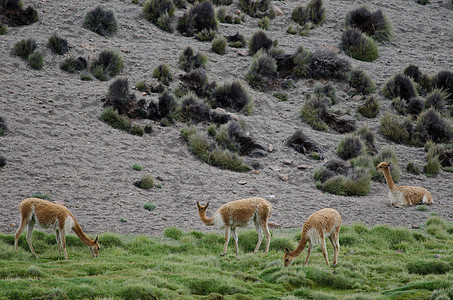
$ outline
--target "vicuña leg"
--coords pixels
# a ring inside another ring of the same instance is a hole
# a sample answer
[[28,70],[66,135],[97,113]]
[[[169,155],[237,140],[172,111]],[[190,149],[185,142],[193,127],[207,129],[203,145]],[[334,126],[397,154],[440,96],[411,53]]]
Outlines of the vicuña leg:
[[26,227],[26,223],[23,221],[25,220],[21,220],[21,221],[20,225],[15,234],[15,250],[17,253],[18,245],[19,238],[21,234],[25,228]]
[[59,255],[61,255],[61,249],[60,236],[60,232],[57,228],[56,231],[56,239],[59,252]]
[[33,255],[37,258],[38,258],[37,254],[35,252],[32,244],[32,240],[31,239],[33,230],[35,223],[34,219],[31,219],[28,224],[27,233],[27,238],[26,238],[30,249]]
[[60,238],[62,243],[64,254],[65,259],[68,260],[68,257],[66,247],[65,233],[64,229],[62,230],[60,230]]
[[312,248],[313,247],[311,243],[309,243],[308,247],[308,251],[306,259],[304,265],[306,266],[308,262],[311,252]]
[[239,256],[238,241],[237,227],[232,227],[231,230],[231,232],[235,242],[236,256],[237,257]]
[[327,253],[326,244],[324,236],[322,236],[321,239],[321,244],[322,252],[323,254],[327,265],[330,267],[329,260],[328,262],[328,257]]
[[337,261],[339,250],[339,239],[338,234],[335,233],[330,236],[329,235],[329,240],[330,240],[334,250],[334,255],[333,266],[335,267],[337,263]]
[[221,256],[225,256],[226,254],[229,241],[230,237],[230,227],[226,225],[225,226],[225,238],[224,251],[222,255],[221,253]]
[[255,226],[258,234],[258,241],[256,247],[254,251],[254,253],[257,253],[259,249],[263,239],[263,233],[261,228],[257,222],[255,222]]
[[266,236],[266,247],[265,254],[267,254],[269,250],[270,242],[271,235],[270,234],[268,227],[267,222],[262,225],[262,227],[264,232]]

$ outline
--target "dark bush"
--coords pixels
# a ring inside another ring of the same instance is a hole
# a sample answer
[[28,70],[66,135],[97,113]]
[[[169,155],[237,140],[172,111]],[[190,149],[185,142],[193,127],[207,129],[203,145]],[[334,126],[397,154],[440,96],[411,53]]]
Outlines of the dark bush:
[[307,5],[307,13],[309,21],[317,25],[321,25],[325,20],[326,16],[325,11],[322,0],[311,0]]
[[270,6],[270,0],[239,0],[239,4],[242,11],[243,11],[247,14],[252,17],[259,18],[266,16],[273,18],[275,14]]
[[24,11],[23,6],[23,2],[20,0],[4,0],[0,2],[0,12],[4,18],[3,19],[5,23],[12,27],[19,26],[30,25],[38,21],[38,14],[36,10],[29,5]]
[[115,16],[113,11],[104,9],[100,5],[93,10],[86,13],[84,20],[83,27],[103,36],[106,37],[110,36],[117,32],[118,28],[118,24]]
[[182,82],[181,85],[183,91],[187,91],[189,90],[194,91],[197,96],[202,97],[211,97],[213,93],[216,86],[216,82],[209,82],[206,73],[205,69],[198,68],[200,69],[195,69],[183,75],[179,75]]
[[4,167],[5,167],[7,163],[6,158],[5,158],[2,156],[0,156],[0,170]]
[[235,35],[227,36],[226,37],[229,46],[232,47],[238,48],[242,48],[246,46],[246,40],[244,36],[238,32]]
[[227,124],[227,128],[228,135],[238,146],[238,151],[240,155],[250,155],[254,151],[258,149],[260,150],[264,150],[264,147],[259,144],[251,137],[243,131],[237,122],[233,121]]
[[414,129],[412,124],[412,120],[406,119],[402,122],[400,122],[398,116],[387,113],[386,115],[381,118],[380,123],[382,133],[389,139],[397,143],[401,143],[412,144],[416,143],[414,136]]
[[246,89],[242,85],[239,81],[236,81],[231,84],[225,84],[216,88],[214,91],[212,98],[212,108],[220,107],[225,108],[229,108],[235,111],[243,111],[250,114],[253,103],[251,98]]
[[439,112],[445,112],[447,109],[446,101],[447,99],[447,94],[441,90],[437,89],[434,89],[433,91],[426,96],[424,106],[426,108],[430,108],[432,107]]
[[291,68],[287,68],[292,70],[293,73],[296,77],[301,78],[308,77],[310,74],[310,66],[312,62],[312,54],[301,46],[300,45],[291,58],[289,59]]
[[341,46],[347,55],[358,60],[371,62],[378,58],[378,52],[376,42],[355,28],[351,28],[343,32],[341,40]]
[[195,55],[193,49],[189,46],[188,46],[179,57],[179,65],[184,71],[189,72],[194,69],[198,68],[202,68],[205,66],[207,59],[205,56],[199,53]]
[[422,73],[419,68],[418,66],[410,64],[403,71],[403,75],[405,75],[411,78],[414,82],[418,84],[417,89],[420,93],[425,94],[431,90],[432,90],[432,85],[431,80],[427,75]]
[[435,143],[449,143],[452,141],[453,133],[453,128],[451,122],[447,119],[443,117],[440,113],[431,108],[431,109],[426,110],[420,114],[416,122],[415,129],[417,136],[423,144],[427,141],[432,141]]
[[32,54],[35,49],[37,49],[37,45],[35,40],[30,38],[28,39],[24,39],[18,42],[14,45],[14,54],[24,59],[27,59],[30,54]]
[[70,73],[83,70],[87,68],[88,64],[88,63],[85,58],[81,57],[75,58],[71,56],[62,61],[59,67],[63,70]]
[[362,154],[366,153],[367,149],[365,144],[363,140],[359,137],[349,136],[350,137],[346,137],[341,140],[337,147],[337,155],[344,160],[348,160],[352,158],[354,158]]
[[210,119],[210,109],[203,101],[199,99],[194,95],[190,95],[190,94],[183,98],[181,103],[182,113],[185,117],[194,121],[198,122],[205,121]]
[[272,47],[273,41],[269,38],[268,37],[265,32],[261,30],[257,30],[252,36],[249,42],[249,49],[250,55],[254,55],[261,49],[263,49],[267,51]]
[[412,81],[409,77],[401,74],[396,74],[389,79],[385,84],[383,88],[383,93],[387,98],[392,99],[399,97],[405,100],[408,100],[417,96],[417,94]]
[[5,25],[0,21],[0,35],[3,35],[7,33],[8,31],[8,27]]
[[48,46],[52,52],[57,54],[62,55],[68,52],[69,51],[69,47],[67,42],[68,41],[60,37],[56,34],[54,34],[48,38]]
[[304,154],[309,154],[313,152],[320,152],[320,149],[318,145],[311,139],[302,132],[302,130],[297,130],[293,135],[286,140],[285,144],[293,148],[298,152]]
[[205,1],[194,5],[191,9],[178,19],[177,30],[182,34],[186,36],[192,36],[204,29],[213,30],[215,31],[217,28],[217,20],[216,20],[214,7],[210,1]]
[[365,117],[370,118],[375,118],[378,114],[380,109],[380,105],[377,97],[372,96],[368,96],[370,97],[367,97],[364,103],[364,104],[358,106],[357,111]]
[[380,10],[372,13],[365,7],[361,7],[350,12],[346,15],[346,19],[345,23],[347,28],[356,28],[371,37],[377,41],[382,42],[389,41],[393,35],[393,32],[391,23],[384,13]]
[[161,16],[166,14],[170,17],[174,16],[175,6],[172,0],[147,0],[143,5],[143,11],[142,11],[146,19],[151,22],[157,25],[158,24],[158,20]]
[[452,101],[453,99],[453,72],[447,71],[441,71],[432,77],[432,83],[434,88],[437,88],[444,91],[448,94],[448,99]]
[[354,69],[349,73],[348,78],[348,82],[350,86],[354,89],[355,93],[364,95],[368,95],[374,93],[376,86],[375,82],[368,76],[364,70],[360,69]]
[[410,173],[416,175],[420,175],[421,173],[421,172],[415,163],[411,161],[410,163],[409,161],[406,167],[406,170]]
[[158,101],[157,103],[153,102],[150,103],[147,109],[148,111],[149,118],[155,120],[159,120],[163,118],[168,117],[171,113],[177,106],[178,105],[174,97],[170,92],[166,91],[164,91],[160,96]]
[[173,30],[172,23],[173,17],[168,14],[169,13],[163,13],[157,20],[157,21],[156,25],[161,29],[168,32],[173,33],[174,29]]
[[357,131],[356,135],[364,141],[366,145],[367,149],[370,154],[374,154],[378,152],[374,143],[375,139],[374,133],[369,129],[368,125],[364,125]]
[[248,71],[245,76],[247,81],[252,88],[263,91],[269,89],[271,84],[272,84],[277,76],[277,67],[275,59],[273,58],[263,50],[261,50],[254,55],[252,63]]
[[98,58],[92,62],[90,67],[91,71],[95,77],[102,81],[105,81],[115,76],[122,70],[123,66],[123,61],[121,57],[117,52],[110,50],[104,50],[99,54]]
[[341,80],[346,78],[350,70],[350,66],[349,62],[345,60],[338,57],[334,52],[327,50],[319,50],[311,54],[311,60],[308,66],[308,70],[309,76],[315,79],[336,79]]
[[[133,93],[130,93],[129,88],[128,80],[125,78],[119,78],[114,81],[109,87],[108,92],[106,96],[104,106],[110,106],[114,108],[120,114],[125,114],[131,117],[136,117],[136,114],[139,109],[139,106]],[[143,115],[146,116],[146,114]]]
[[421,98],[417,97],[416,97],[409,99],[407,102],[407,108],[406,110],[407,114],[416,115],[420,114],[423,111],[424,107],[424,102]]
[[300,25],[305,25],[308,21],[309,23],[309,17],[308,12],[306,7],[302,6],[297,6],[297,7],[293,9],[291,16],[293,21],[294,21]]
[[333,112],[327,112],[323,117],[323,121],[331,128],[339,133],[345,133],[352,132],[356,130],[355,119],[346,115],[341,115],[337,113]]

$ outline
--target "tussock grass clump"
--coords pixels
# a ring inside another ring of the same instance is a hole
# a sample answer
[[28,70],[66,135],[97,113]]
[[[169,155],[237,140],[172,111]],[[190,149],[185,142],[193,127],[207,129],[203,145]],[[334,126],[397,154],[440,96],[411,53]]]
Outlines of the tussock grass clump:
[[368,170],[362,169],[354,169],[348,176],[342,175],[336,175],[328,179],[324,182],[318,181],[316,185],[318,189],[333,194],[337,195],[352,196],[364,196],[368,194],[370,189],[370,175]]
[[416,87],[418,92],[424,95],[428,92],[432,90],[432,84],[431,80],[428,75],[422,73],[419,68],[418,66],[411,64],[404,68],[403,73],[406,76],[410,77],[417,85]]
[[398,158],[394,149],[392,146],[384,146],[378,153],[378,154],[373,157],[373,165],[371,169],[372,179],[382,182],[386,182],[382,172],[377,172],[375,168],[378,164],[384,161],[387,162],[391,162],[390,171],[392,178],[395,182],[399,181],[401,173],[399,165]]
[[6,166],[7,162],[5,157],[1,156],[0,157],[0,170],[4,167]]
[[358,94],[367,95],[374,93],[376,86],[375,82],[371,79],[371,78],[364,70],[360,69],[353,69],[348,75],[348,82],[350,86],[354,89],[354,94]]
[[135,162],[132,166],[132,169],[137,171],[141,171],[143,168],[142,166],[136,163]]
[[135,94],[131,93],[130,94],[128,80],[125,78],[119,78],[114,81],[109,87],[108,92],[105,98],[104,106],[110,106],[114,108],[118,113],[123,115],[127,115],[132,118],[140,117],[144,118],[148,117],[146,111],[140,106],[136,100]]
[[410,163],[409,161],[406,167],[406,170],[410,173],[416,175],[420,175],[421,173],[420,169],[418,167],[415,163],[411,161]]
[[167,237],[171,238],[175,240],[180,240],[183,235],[183,231],[181,229],[174,227],[167,227],[164,231],[164,235]]
[[381,118],[380,122],[381,130],[385,137],[397,143],[418,144],[413,135],[414,132],[412,122],[411,120],[406,118],[402,123],[398,117],[398,116],[388,113]]
[[[181,90],[184,93],[188,91],[194,91],[196,95],[203,98],[207,98],[211,97],[216,86],[216,82],[209,82],[208,77],[204,69],[198,68],[200,69],[195,69],[179,77],[183,83],[180,84]],[[181,97],[183,96],[178,96]]]
[[350,70],[350,66],[349,62],[343,59],[338,57],[335,53],[329,50],[318,50],[311,54],[311,60],[308,66],[309,76],[315,79],[336,79],[341,80],[346,79],[348,74]]
[[138,187],[142,189],[149,189],[153,188],[155,184],[154,183],[154,178],[149,175],[143,175],[141,180],[135,183],[134,184]]
[[229,108],[235,111],[242,111],[248,114],[252,114],[253,105],[253,101],[248,92],[244,87],[239,81],[236,81],[231,84],[225,84],[216,88],[213,93],[212,97],[211,104],[213,108],[220,107],[225,108]]
[[0,118],[0,136],[4,136],[7,131],[8,131],[8,128],[5,121],[1,116]]
[[51,35],[48,40],[48,46],[50,50],[54,53],[61,55],[63,55],[69,51],[69,47],[66,39],[64,39],[60,37],[55,33],[56,34]]
[[259,0],[255,1],[249,0],[239,0],[239,3],[241,10],[250,16],[256,18],[261,18],[267,16],[272,19],[275,15],[275,14],[270,6],[271,2],[270,0]]
[[101,116],[101,120],[108,124],[112,127],[118,129],[128,132],[134,135],[142,136],[144,132],[143,128],[140,127],[136,125],[132,125],[130,120],[126,118],[119,115],[117,111],[113,108],[111,107],[107,107],[102,111]]
[[86,13],[84,20],[83,27],[105,37],[111,36],[117,32],[118,28],[118,24],[115,15],[113,11],[104,9],[100,5],[93,10]]
[[8,31],[8,26],[4,24],[0,21],[0,35],[3,35],[7,33]]
[[453,135],[453,126],[451,120],[443,116],[438,112],[432,108],[422,112],[419,116],[416,122],[415,126],[415,130],[420,141],[424,143],[428,141],[432,141],[436,143],[448,143],[452,141]]
[[200,32],[204,29],[213,31],[217,30],[217,26],[218,26],[214,8],[210,1],[204,1],[196,4],[188,11],[182,17],[178,18],[177,31],[186,36],[194,36],[195,33]]
[[25,9],[23,9],[23,0],[4,0],[0,2],[0,12],[3,18],[2,18],[5,23],[12,27],[30,25],[38,21],[39,20],[38,16],[38,12],[33,8],[29,6]]
[[245,76],[247,81],[252,88],[263,91],[269,89],[270,86],[274,81],[277,75],[277,65],[275,59],[263,50],[260,50],[254,55],[252,63],[248,71]]
[[317,97],[321,98],[323,97],[327,97],[329,98],[332,105],[333,105],[337,103],[336,94],[336,90],[335,86],[331,83],[324,84],[317,82],[314,86],[313,90],[313,94]]
[[306,7],[302,6],[296,7],[292,12],[291,16],[293,21],[302,26],[303,26],[309,23],[312,23],[316,25],[321,25],[325,20],[326,16],[325,11],[322,0],[311,0]]
[[147,210],[151,211],[155,209],[156,209],[157,206],[155,204],[148,202],[144,204],[143,207]]
[[220,54],[220,55],[225,54],[226,50],[227,43],[227,39],[225,37],[221,36],[216,38],[212,41],[212,49],[215,53]]
[[348,137],[343,138],[339,143],[337,147],[337,155],[344,160],[348,160],[357,156],[365,154],[367,150],[367,148],[364,142],[361,138],[352,136],[348,136]]
[[273,43],[273,41],[267,36],[265,32],[261,30],[256,30],[258,31],[255,31],[251,38],[249,42],[249,51],[251,55],[255,55],[259,50],[263,49],[267,51],[272,47]]
[[365,7],[361,7],[349,12],[346,16],[345,24],[346,28],[356,28],[374,39],[379,42],[384,42],[388,41],[392,38],[393,34],[392,24],[385,14],[380,10],[378,10],[372,13]]
[[234,23],[234,18],[232,14],[227,14],[225,7],[222,7],[218,9],[216,13],[217,19],[218,19],[220,23],[227,23],[231,24]]
[[451,102],[453,99],[453,72],[449,71],[441,71],[436,74],[431,79],[433,87],[442,90],[446,92],[448,96],[448,98]]
[[328,105],[329,101],[325,98],[311,97],[307,99],[300,112],[302,118],[314,129],[320,131],[328,131],[329,127],[325,121],[323,121],[323,118],[326,113],[328,109]]
[[173,76],[171,73],[170,67],[167,64],[163,63],[154,69],[153,73],[153,77],[156,78],[165,85],[167,85],[167,87],[172,80],[173,80]]
[[189,72],[194,69],[199,68],[204,68],[204,65],[205,67],[207,61],[207,57],[202,54],[199,53],[195,54],[193,49],[189,46],[184,50],[179,57],[179,65],[181,69],[187,72]]
[[269,17],[266,16],[262,18],[258,21],[258,27],[264,30],[267,30],[269,26],[270,21]]
[[123,60],[118,52],[111,50],[104,50],[99,54],[98,58],[93,61],[90,66],[90,70],[96,78],[102,81],[108,80],[112,77],[116,76],[123,68]]
[[60,68],[65,71],[71,73],[73,73],[79,71],[84,70],[88,67],[88,63],[85,58],[81,57],[76,58],[72,56],[71,56],[63,60],[60,64]]
[[41,49],[35,49],[28,57],[27,59],[29,63],[32,68],[38,70],[42,69],[44,62],[44,57],[43,53]]
[[215,37],[217,33],[216,30],[213,30],[204,28],[204,29],[199,32],[195,34],[195,38],[199,40],[204,42],[205,41],[212,41]]
[[378,51],[376,43],[374,40],[358,30],[354,28],[352,28],[345,31],[342,35],[341,42],[341,46],[347,55],[353,58],[358,60],[371,62],[378,58]]
[[286,140],[285,144],[293,148],[298,152],[304,154],[310,154],[314,152],[319,153],[320,151],[320,147],[310,138],[306,135],[300,130],[297,130],[293,135]]
[[206,103],[199,99],[193,94],[190,93],[184,97],[181,102],[181,108],[183,117],[187,119],[199,122],[209,120],[210,116],[209,112],[210,108]]
[[373,96],[368,96],[363,104],[359,105],[357,109],[358,112],[362,115],[367,118],[375,118],[378,114],[380,110],[380,106],[378,98]]
[[418,95],[415,89],[414,84],[410,77],[400,74],[395,74],[386,82],[382,90],[384,94],[387,98],[392,99],[399,97],[402,99],[407,100],[414,98]]
[[30,38],[26,39],[24,39],[20,41],[15,44],[13,50],[14,54],[24,59],[27,59],[30,54],[32,54],[35,49],[37,49],[37,44],[35,40]]
[[171,19],[174,15],[175,7],[173,0],[148,0],[144,2],[142,11],[146,19],[156,25],[160,28],[169,32],[173,32],[171,26],[170,27]]
[[427,95],[426,94],[424,106],[426,108],[433,108],[439,112],[442,113],[447,111],[447,99],[448,95],[445,91],[437,89],[434,89],[434,90]]
[[293,63],[294,61],[293,73],[296,77],[301,78],[308,77],[310,72],[309,69],[312,59],[312,54],[301,46],[300,45],[293,55]]
[[448,263],[440,261],[428,260],[416,260],[418,261],[413,261],[409,262],[406,266],[409,273],[414,273],[422,275],[435,274],[444,274],[450,271],[452,268]]
[[237,48],[241,48],[245,47],[247,43],[245,37],[241,34],[238,32],[235,34],[230,36],[226,36],[227,42],[228,40],[228,45],[231,47]]

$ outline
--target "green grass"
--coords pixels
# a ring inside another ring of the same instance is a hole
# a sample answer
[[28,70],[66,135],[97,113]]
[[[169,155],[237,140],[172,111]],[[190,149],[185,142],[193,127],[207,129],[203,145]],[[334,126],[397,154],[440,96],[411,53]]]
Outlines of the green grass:
[[[45,298],[66,298],[153,299],[269,299],[292,299],[298,297],[304,299],[429,299],[430,295],[451,294],[453,245],[453,224],[437,217],[431,217],[426,225],[421,223],[420,229],[409,229],[379,225],[371,228],[361,224],[343,226],[340,232],[340,252],[336,268],[327,268],[319,245],[314,248],[307,266],[303,266],[307,250],[305,249],[289,268],[284,268],[282,260],[284,246],[294,250],[300,237],[300,229],[289,229],[273,230],[269,254],[264,256],[264,242],[257,255],[252,253],[257,237],[256,231],[252,229],[239,229],[239,260],[234,257],[234,244],[231,240],[226,257],[219,256],[223,249],[224,238],[223,233],[186,232],[176,227],[170,227],[158,236],[103,234],[99,236],[101,250],[97,259],[92,259],[88,249],[74,234],[68,235],[68,262],[59,256],[54,234],[35,231],[33,235],[33,243],[40,259],[34,259],[29,251],[24,233],[19,240],[19,251],[14,253],[14,234],[0,234],[0,298],[18,299]],[[428,226],[444,227],[447,239],[439,238],[429,233]],[[327,250],[331,262],[333,247],[327,241]]]

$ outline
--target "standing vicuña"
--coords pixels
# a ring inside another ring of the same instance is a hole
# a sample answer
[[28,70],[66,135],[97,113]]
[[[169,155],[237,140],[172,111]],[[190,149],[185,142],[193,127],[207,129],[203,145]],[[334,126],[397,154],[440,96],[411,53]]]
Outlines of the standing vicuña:
[[433,204],[432,196],[430,192],[424,188],[412,186],[399,186],[395,185],[391,176],[390,170],[391,162],[382,162],[375,168],[379,172],[383,172],[386,181],[389,189],[389,196],[390,204],[396,206],[401,205],[405,206],[416,205],[421,203],[426,204]]
[[300,242],[297,248],[293,251],[289,251],[288,248],[285,248],[284,260],[284,264],[286,267],[291,265],[293,261],[304,249],[308,241],[309,244],[307,257],[304,264],[307,265],[310,254],[313,247],[318,244],[321,244],[322,251],[328,266],[330,266],[328,259],[326,247],[325,238],[328,237],[334,249],[334,255],[333,266],[337,265],[337,259],[339,251],[339,233],[341,225],[341,216],[335,209],[329,208],[324,208],[310,215],[303,225]]
[[19,236],[28,224],[27,233],[27,241],[33,256],[38,257],[36,254],[32,245],[31,238],[35,223],[44,228],[53,227],[56,231],[56,237],[59,253],[61,256],[61,247],[60,243],[62,244],[65,258],[68,259],[66,248],[66,243],[65,234],[72,229],[84,244],[88,245],[93,257],[97,257],[100,247],[97,236],[95,240],[90,239],[85,235],[73,214],[64,206],[41,199],[37,198],[27,198],[20,202],[18,208],[21,215],[21,223],[15,234],[15,250],[17,251]]
[[254,224],[258,233],[258,242],[254,251],[255,254],[260,246],[263,239],[263,230],[266,237],[266,247],[265,254],[268,253],[270,242],[270,234],[268,228],[268,220],[272,211],[272,206],[267,200],[256,197],[232,201],[223,205],[216,211],[212,217],[208,218],[206,215],[206,210],[209,204],[209,201],[205,206],[201,206],[197,200],[197,204],[200,217],[203,223],[209,226],[214,225],[220,228],[225,228],[225,241],[223,256],[226,254],[231,231],[235,242],[236,256],[239,254],[238,245],[237,227],[246,227],[253,221]]

